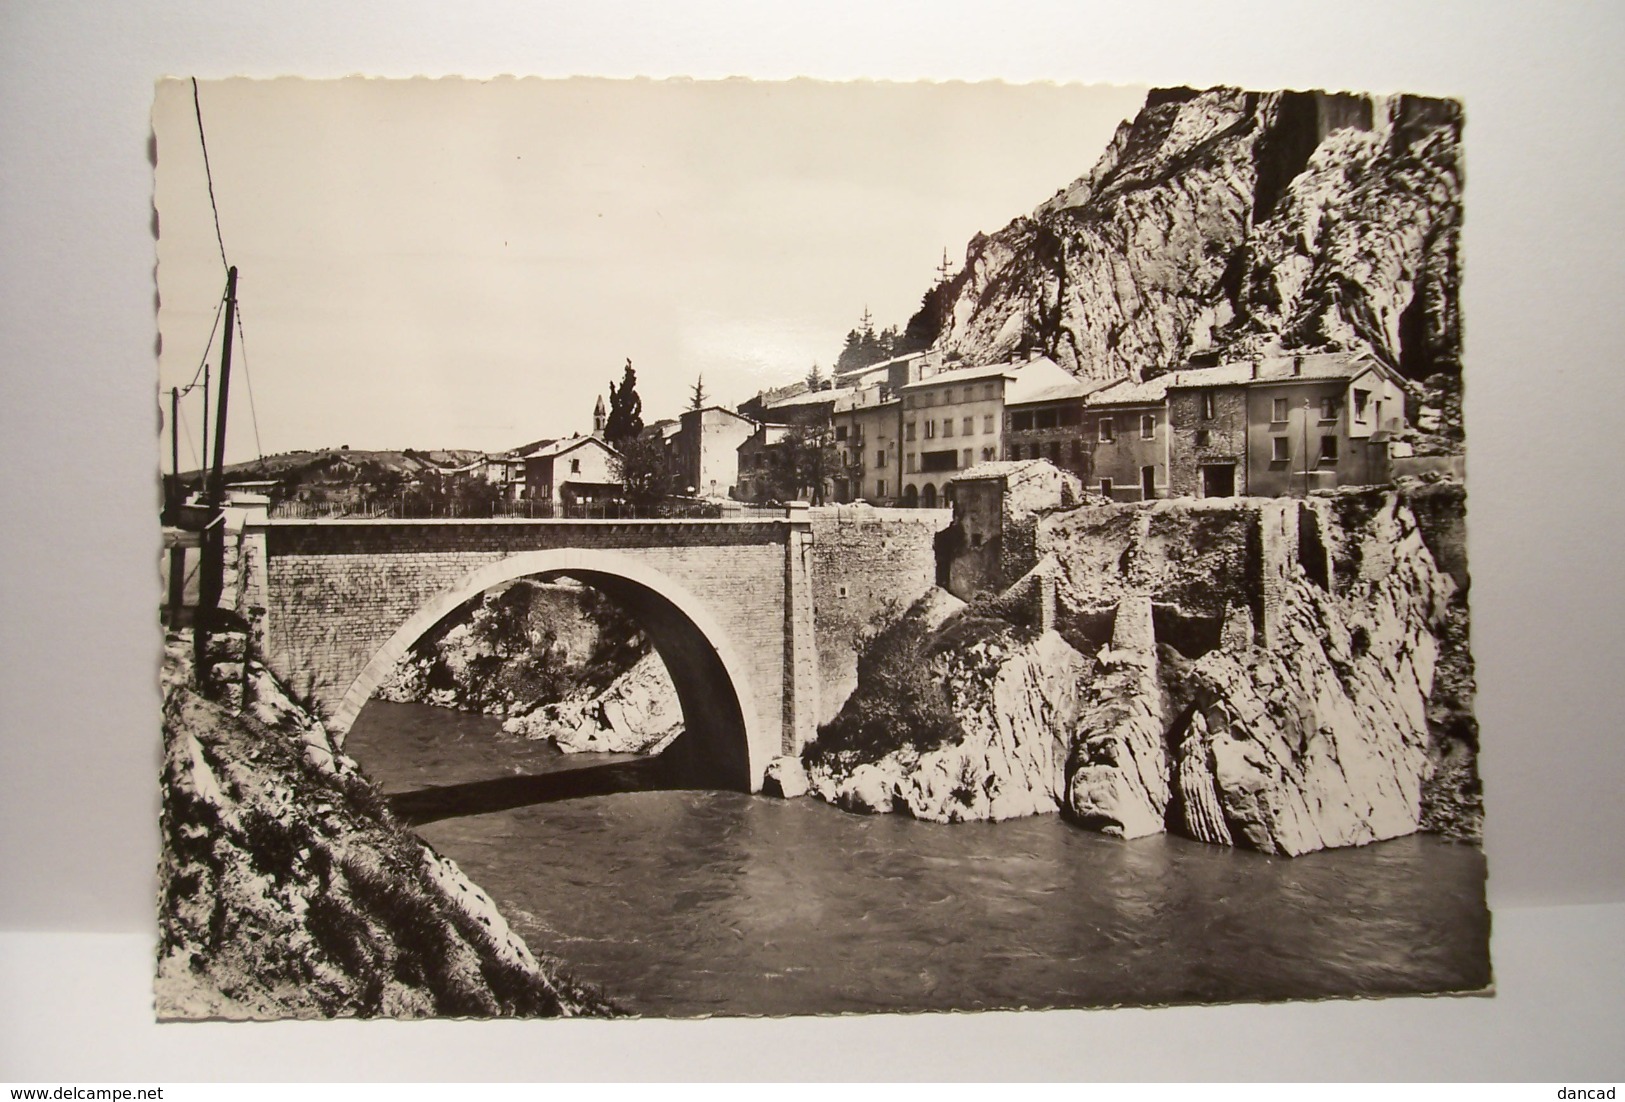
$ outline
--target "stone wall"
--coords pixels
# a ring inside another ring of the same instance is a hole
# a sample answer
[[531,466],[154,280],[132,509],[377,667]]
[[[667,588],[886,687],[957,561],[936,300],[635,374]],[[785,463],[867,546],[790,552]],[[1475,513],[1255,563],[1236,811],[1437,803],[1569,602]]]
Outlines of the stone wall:
[[856,686],[858,654],[865,640],[900,617],[911,604],[936,584],[935,538],[949,521],[946,512],[847,506],[812,508],[811,572],[819,681],[818,725],[831,721]]
[[[1208,464],[1235,464],[1235,492],[1237,496],[1248,494],[1246,463],[1247,412],[1245,391],[1240,386],[1208,390],[1180,389],[1168,391],[1169,452],[1168,457],[1169,495],[1176,497],[1202,497],[1201,467]],[[1212,418],[1204,418],[1204,394],[1212,394],[1214,413]],[[1207,432],[1206,443],[1199,443],[1200,432]]]

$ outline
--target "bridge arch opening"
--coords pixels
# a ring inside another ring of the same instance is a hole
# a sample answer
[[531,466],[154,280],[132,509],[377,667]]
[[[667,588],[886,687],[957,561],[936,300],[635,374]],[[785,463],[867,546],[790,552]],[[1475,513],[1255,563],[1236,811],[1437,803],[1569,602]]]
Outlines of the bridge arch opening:
[[525,577],[545,581],[566,578],[594,588],[619,605],[647,634],[676,687],[685,731],[660,755],[674,780],[680,784],[757,791],[769,760],[779,753],[780,732],[763,728],[747,671],[707,606],[673,579],[629,557],[596,550],[554,549],[520,553],[475,571],[431,599],[392,634],[350,686],[334,716],[333,727],[344,732],[413,644],[459,607],[488,590]]

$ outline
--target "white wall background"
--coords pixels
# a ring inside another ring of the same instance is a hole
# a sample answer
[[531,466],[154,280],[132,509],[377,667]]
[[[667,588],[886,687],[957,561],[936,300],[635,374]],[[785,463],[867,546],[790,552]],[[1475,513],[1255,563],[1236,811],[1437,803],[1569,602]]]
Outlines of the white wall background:
[[[1618,1073],[1625,902],[1625,739],[1620,729],[1624,363],[1625,222],[1620,216],[1625,8],[1602,4],[1147,2],[1114,6],[1073,2],[593,4],[140,0],[119,4],[0,1],[0,906],[0,1079],[42,1075],[163,1078],[406,1076],[948,1076],[1539,1077]],[[984,79],[1343,88],[1459,96],[1467,102],[1466,334],[1474,622],[1499,998],[1166,1011],[589,1026],[549,1024],[154,1029],[148,993],[158,802],[154,316],[147,114],[158,75],[335,77],[354,73]]]

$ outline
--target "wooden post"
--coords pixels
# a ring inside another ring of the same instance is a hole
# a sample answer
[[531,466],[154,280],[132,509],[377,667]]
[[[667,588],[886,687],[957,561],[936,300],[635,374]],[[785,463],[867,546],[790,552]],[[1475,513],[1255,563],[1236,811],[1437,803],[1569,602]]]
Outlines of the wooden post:
[[225,324],[222,351],[222,370],[217,410],[213,465],[205,479],[208,520],[202,533],[199,572],[199,601],[193,624],[195,672],[199,688],[207,691],[210,671],[207,647],[209,632],[217,615],[223,582],[223,563],[225,547],[224,504],[224,462],[237,269],[230,266],[227,274]]

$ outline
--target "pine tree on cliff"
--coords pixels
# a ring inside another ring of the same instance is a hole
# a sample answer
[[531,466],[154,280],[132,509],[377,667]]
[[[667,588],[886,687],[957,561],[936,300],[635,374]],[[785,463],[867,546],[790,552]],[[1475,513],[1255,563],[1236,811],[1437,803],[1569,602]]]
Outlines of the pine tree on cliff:
[[691,389],[691,394],[688,407],[689,410],[699,410],[704,408],[708,397],[703,388],[703,375],[699,375]]
[[636,389],[636,377],[631,360],[627,359],[621,384],[617,387],[613,382],[610,386],[610,409],[604,430],[605,440],[613,447],[618,447],[621,442],[637,437],[642,431],[641,400]]

